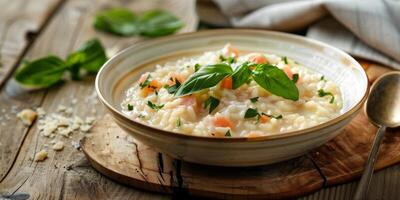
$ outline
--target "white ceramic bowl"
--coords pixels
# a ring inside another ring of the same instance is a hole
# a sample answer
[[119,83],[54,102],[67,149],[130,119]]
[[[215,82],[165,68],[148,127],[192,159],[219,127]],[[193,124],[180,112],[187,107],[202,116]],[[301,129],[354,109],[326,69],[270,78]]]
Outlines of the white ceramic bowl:
[[[256,30],[226,30],[215,30],[170,36],[138,43],[118,54],[106,62],[96,77],[96,88],[99,98],[110,112],[118,125],[134,137],[147,145],[176,158],[191,162],[211,165],[228,166],[252,166],[272,163],[292,158],[303,154],[310,150],[323,144],[336,136],[347,125],[360,109],[366,99],[368,91],[368,80],[363,68],[349,55],[338,49],[317,41],[290,34],[276,32]],[[276,135],[251,138],[240,137],[236,138],[222,138],[185,135],[162,130],[161,127],[152,127],[134,120],[123,114],[120,104],[124,96],[124,91],[139,79],[141,73],[153,70],[156,63],[161,64],[171,60],[176,60],[181,57],[199,54],[205,51],[216,50],[222,47],[229,42],[241,51],[250,51],[271,53],[286,56],[317,72],[324,74],[327,78],[336,82],[342,92],[343,106],[340,116],[317,126]]]

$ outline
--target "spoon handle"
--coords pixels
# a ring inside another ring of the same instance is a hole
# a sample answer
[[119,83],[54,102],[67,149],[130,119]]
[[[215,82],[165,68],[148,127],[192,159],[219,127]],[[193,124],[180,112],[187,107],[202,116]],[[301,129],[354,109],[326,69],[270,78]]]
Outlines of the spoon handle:
[[374,140],[371,151],[370,151],[367,162],[366,163],[365,168],[360,181],[357,188],[354,198],[354,200],[362,200],[366,199],[369,188],[370,183],[373,173],[374,169],[374,165],[379,151],[379,147],[384,137],[386,129],[386,126],[381,126],[378,131]]

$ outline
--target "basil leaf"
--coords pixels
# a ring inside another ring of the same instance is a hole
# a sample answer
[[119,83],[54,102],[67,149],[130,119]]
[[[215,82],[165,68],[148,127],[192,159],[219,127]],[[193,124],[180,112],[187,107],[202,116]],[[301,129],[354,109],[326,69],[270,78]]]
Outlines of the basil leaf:
[[259,114],[257,110],[258,109],[248,108],[245,113],[244,119],[245,118],[252,118],[258,116]]
[[333,94],[330,92],[326,92],[322,89],[319,89],[318,91],[318,95],[319,97],[323,97],[329,95],[327,96],[331,96],[331,98],[329,102],[330,103],[332,104],[333,103],[335,98]]
[[297,82],[299,78],[299,74],[295,73],[294,75],[293,73],[292,80],[295,84],[296,82],[297,84]]
[[74,70],[74,66],[79,69],[85,69],[87,72],[92,73],[97,73],[98,71],[107,60],[107,57],[104,48],[98,39],[91,39],[83,44],[78,50],[68,56],[67,61],[66,61],[68,66],[73,70]]
[[277,67],[269,64],[264,64],[260,65],[257,65],[256,69],[252,73],[253,79],[262,87],[273,94],[288,99],[295,101],[299,99],[299,93],[298,89],[293,81],[289,79],[287,75],[283,71]]
[[137,21],[137,17],[128,9],[122,8],[115,8],[108,10],[104,11],[97,14],[94,23],[94,27],[99,30],[111,33],[122,36],[127,36],[136,35],[140,33],[140,26]]
[[242,64],[235,69],[232,75],[232,88],[235,89],[239,88],[241,86],[246,83],[249,79],[251,75],[251,71],[249,68],[249,64],[250,63],[246,62]]
[[211,96],[205,101],[204,105],[204,109],[205,108],[209,107],[209,113],[210,113],[218,106],[220,102],[217,98]]
[[149,102],[148,100],[147,105],[154,110],[158,111],[160,109],[164,107],[163,103],[162,105],[157,105],[150,101]]
[[62,77],[64,72],[67,68],[64,61],[59,58],[55,56],[49,56],[42,58],[38,59],[31,62],[25,62],[19,69],[14,76],[15,80],[21,84],[30,87],[38,89],[41,88],[46,88],[60,81]]
[[259,98],[260,97],[253,97],[255,98],[252,98],[249,100],[253,103],[257,102]]
[[216,85],[224,78],[232,73],[232,70],[230,66],[224,63],[219,63],[221,64],[209,65],[201,67],[198,71],[191,75],[179,88],[176,92],[175,96],[181,96],[191,94],[200,90],[212,87]]
[[144,13],[140,16],[138,17],[138,21],[140,24],[140,31],[141,35],[152,37],[156,37],[171,34],[178,30],[184,26],[184,23],[178,18],[168,12],[159,10],[155,10],[151,11],[148,11]]

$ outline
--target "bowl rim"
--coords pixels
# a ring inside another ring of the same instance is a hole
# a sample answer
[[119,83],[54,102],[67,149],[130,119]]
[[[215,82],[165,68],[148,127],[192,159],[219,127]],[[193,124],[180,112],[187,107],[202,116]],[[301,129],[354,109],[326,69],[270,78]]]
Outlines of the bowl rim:
[[[306,135],[325,128],[335,125],[359,111],[363,104],[367,98],[369,90],[369,86],[367,74],[360,64],[351,56],[342,50],[319,41],[301,36],[283,32],[255,29],[214,29],[212,30],[202,30],[195,32],[177,34],[149,40],[145,40],[137,42],[114,55],[105,63],[103,65],[96,76],[95,87],[98,97],[103,104],[114,114],[128,121],[134,125],[140,127],[140,129],[145,129],[153,134],[158,134],[169,137],[170,136],[174,136],[182,139],[202,141],[207,141],[240,142],[265,141],[292,138],[301,135]],[[279,35],[284,37],[288,37],[292,39],[299,40],[315,45],[334,50],[342,56],[343,56],[350,60],[352,64],[361,71],[366,81],[366,87],[362,98],[352,107],[346,112],[336,117],[318,125],[298,130],[286,132],[280,134],[255,137],[247,137],[243,136],[239,137],[222,137],[204,136],[190,135],[161,129],[139,122],[129,118],[120,111],[112,106],[104,97],[100,88],[100,78],[107,67],[108,68],[119,57],[132,49],[137,48],[137,46],[144,45],[147,43],[155,43],[166,42],[172,39],[184,39],[189,36],[198,36],[207,35],[222,34],[266,34]]]

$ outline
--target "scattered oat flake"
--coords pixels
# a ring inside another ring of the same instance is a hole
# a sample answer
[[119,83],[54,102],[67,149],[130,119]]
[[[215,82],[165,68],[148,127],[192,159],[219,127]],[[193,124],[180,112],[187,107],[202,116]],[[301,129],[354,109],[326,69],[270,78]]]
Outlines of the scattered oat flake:
[[71,141],[72,146],[76,149],[79,149],[80,147],[80,146],[79,142],[73,141]]
[[53,150],[57,151],[61,151],[64,147],[64,142],[60,141],[59,141],[55,143],[52,147]]
[[43,161],[47,158],[48,154],[46,150],[43,150],[39,151],[39,152],[35,154],[34,161],[37,162]]
[[86,133],[93,127],[91,125],[85,124],[81,126],[80,125],[80,130],[85,133]]
[[63,105],[59,105],[57,108],[57,111],[59,112],[63,112],[68,108]]

